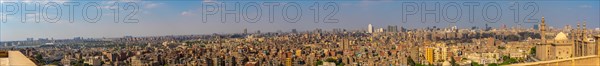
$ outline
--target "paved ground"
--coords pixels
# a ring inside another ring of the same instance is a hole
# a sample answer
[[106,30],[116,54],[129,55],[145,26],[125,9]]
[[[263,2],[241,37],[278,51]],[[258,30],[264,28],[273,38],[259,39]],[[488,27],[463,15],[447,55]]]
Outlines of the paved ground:
[[8,51],[9,57],[7,58],[0,58],[0,66],[36,66],[35,63],[30,60],[20,52],[18,51]]

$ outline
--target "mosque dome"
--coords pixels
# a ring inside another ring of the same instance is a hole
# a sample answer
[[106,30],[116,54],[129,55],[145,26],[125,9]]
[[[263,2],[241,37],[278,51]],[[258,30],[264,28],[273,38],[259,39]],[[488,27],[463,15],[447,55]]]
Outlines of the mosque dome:
[[562,32],[561,32],[559,33],[555,36],[554,40],[568,40],[567,36],[568,35]]

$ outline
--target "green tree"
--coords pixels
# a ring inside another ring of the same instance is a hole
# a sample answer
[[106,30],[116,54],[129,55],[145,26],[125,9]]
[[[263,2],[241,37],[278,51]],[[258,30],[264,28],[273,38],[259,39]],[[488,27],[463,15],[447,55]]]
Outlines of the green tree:
[[501,46],[497,46],[497,48],[503,50],[507,48]]
[[460,66],[455,62],[457,61],[453,58],[455,57],[451,57],[451,61],[450,62],[452,66]]
[[323,61],[319,60],[316,62],[316,66],[321,65],[323,65]]
[[337,65],[335,66],[344,66],[346,64],[341,63]]
[[336,62],[336,59],[331,58],[327,58],[325,62]]
[[43,56],[40,54],[36,54],[35,56],[35,60],[40,64],[46,64],[44,58],[43,60]]
[[536,47],[532,47],[530,50],[530,54],[533,55],[537,54],[536,53]]
[[509,56],[502,56],[502,58],[503,62],[499,65],[505,65],[515,63],[519,62],[516,60],[518,59],[507,57]]
[[493,63],[489,64],[487,65],[489,66],[499,66],[499,64]]
[[342,64],[340,60],[339,62],[338,59],[330,58],[328,58],[324,61],[327,62],[332,62],[336,64],[337,65],[341,65]]
[[416,64],[412,58],[410,57],[409,56],[407,60],[409,65],[411,66],[415,66]]
[[484,66],[476,62],[472,62],[471,65],[472,66]]
[[509,57],[504,55],[500,58],[503,60],[507,60],[511,58]]

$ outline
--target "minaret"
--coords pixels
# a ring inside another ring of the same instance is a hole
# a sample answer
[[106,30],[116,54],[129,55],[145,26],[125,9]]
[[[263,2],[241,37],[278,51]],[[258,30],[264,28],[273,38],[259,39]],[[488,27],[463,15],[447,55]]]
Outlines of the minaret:
[[573,46],[574,51],[575,50],[574,54],[575,53],[574,57],[578,57],[581,56],[582,52],[581,54],[580,46],[581,44],[580,39],[581,31],[580,33],[581,26],[579,21],[577,24],[577,28],[575,32],[575,36],[574,40],[575,46]]
[[543,16],[541,21],[540,28],[540,34],[541,32],[540,36],[541,34],[541,39],[543,44],[546,44],[545,33],[546,29],[545,26],[546,28],[545,19]]
[[577,23],[576,36],[575,34],[576,38],[575,37],[576,40],[580,39],[580,36],[581,32],[580,31],[581,27],[580,22]]
[[550,53],[546,51],[549,50],[549,49],[546,42],[545,35],[545,34],[546,29],[545,20],[543,16],[542,18],[539,29],[541,37],[540,36],[541,40],[541,44],[540,42],[537,46],[536,44],[536,57],[540,59],[541,60],[549,60],[549,58],[550,58],[548,54]]
[[588,55],[588,51],[586,51],[590,48],[587,48],[587,44],[588,46],[587,42],[585,42],[587,38],[586,33],[587,35],[586,30],[587,30],[586,27],[586,22],[585,20],[582,24],[582,28],[581,32],[582,32],[581,38],[582,42],[581,44],[582,48],[581,46],[582,56]]
[[585,26],[585,21],[583,21],[583,26],[581,27],[582,29],[581,30],[582,34],[581,35],[583,38],[580,39],[584,40],[588,37],[584,35],[588,34],[586,32],[587,28]]
[[571,44],[572,49],[571,47],[571,53],[572,53],[571,57],[576,57],[577,55],[576,47],[577,45],[577,39],[576,41],[577,35],[577,31],[576,30],[578,29],[569,28],[569,31],[572,33],[569,34],[570,40],[571,42],[572,40],[573,44]]

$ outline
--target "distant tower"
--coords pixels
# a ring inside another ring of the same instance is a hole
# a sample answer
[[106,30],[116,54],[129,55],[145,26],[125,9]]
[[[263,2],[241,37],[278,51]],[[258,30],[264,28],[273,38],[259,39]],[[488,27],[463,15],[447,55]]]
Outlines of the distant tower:
[[292,29],[292,33],[297,33],[297,30],[296,29]]
[[247,32],[247,28],[244,28],[243,33],[244,34],[249,34]]
[[374,29],[373,31],[373,26],[370,24],[368,24],[368,31],[366,32],[371,33],[373,33]]
[[395,24],[394,26],[388,25],[388,27],[386,31],[389,32],[398,32],[397,26]]

